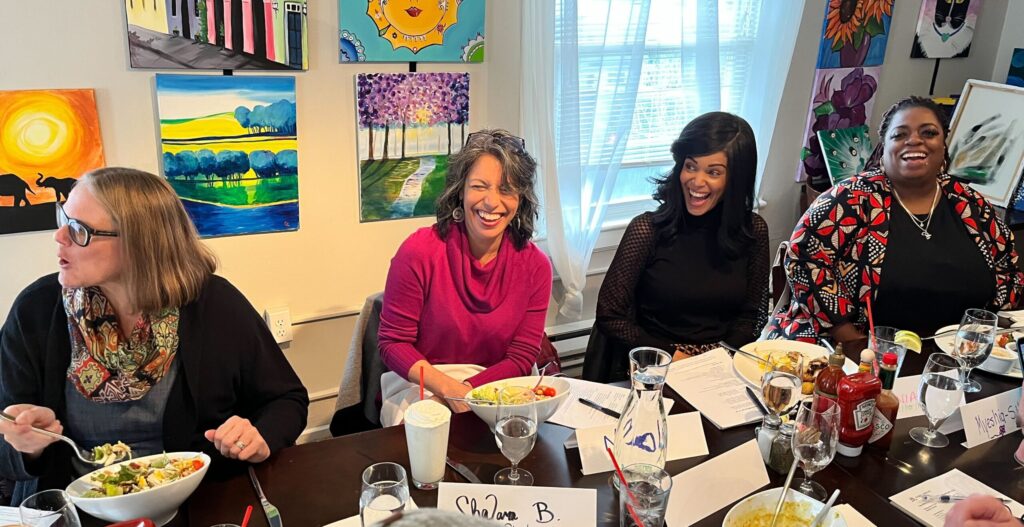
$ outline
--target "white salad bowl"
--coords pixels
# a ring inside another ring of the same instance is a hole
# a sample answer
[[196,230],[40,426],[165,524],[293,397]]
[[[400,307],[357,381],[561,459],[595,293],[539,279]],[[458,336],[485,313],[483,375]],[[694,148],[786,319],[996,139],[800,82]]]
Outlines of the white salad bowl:
[[[119,462],[92,472],[73,481],[66,489],[76,507],[93,516],[107,521],[116,522],[139,518],[149,518],[159,525],[163,525],[173,519],[179,507],[197,488],[208,470],[211,459],[207,454],[196,452],[173,452],[175,453],[157,454]],[[82,496],[94,486],[90,477],[104,471],[118,472],[121,466],[129,463],[143,461],[155,461],[165,455],[172,460],[184,458],[199,458],[204,465],[195,472],[175,481],[134,493],[115,496],[90,498]]]
[[[538,425],[549,419],[566,400],[572,386],[565,378],[547,376],[543,378],[541,385],[552,387],[557,391],[555,396],[535,402],[537,413]],[[497,405],[489,402],[476,402],[471,400],[466,402],[476,415],[486,423],[491,429],[495,426],[497,418]],[[534,388],[541,376],[525,376],[495,381],[481,386],[468,393],[466,397],[471,397],[474,391],[486,387],[493,386],[499,388],[510,386],[520,386]]]

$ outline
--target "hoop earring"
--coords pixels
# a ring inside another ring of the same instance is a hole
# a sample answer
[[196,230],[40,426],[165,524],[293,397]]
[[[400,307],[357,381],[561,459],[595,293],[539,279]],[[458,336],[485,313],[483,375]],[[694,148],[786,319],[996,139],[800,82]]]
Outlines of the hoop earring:
[[458,222],[462,222],[464,219],[464,213],[461,202],[458,207],[454,208],[451,214],[453,221]]

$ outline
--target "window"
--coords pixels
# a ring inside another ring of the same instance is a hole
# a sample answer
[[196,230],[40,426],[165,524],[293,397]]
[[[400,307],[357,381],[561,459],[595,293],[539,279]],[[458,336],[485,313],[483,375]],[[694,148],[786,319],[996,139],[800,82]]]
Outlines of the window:
[[[643,60],[630,131],[605,218],[605,227],[622,223],[644,210],[652,210],[655,204],[651,197],[654,186],[650,179],[667,174],[673,164],[669,147],[688,121],[705,112],[719,109],[739,113],[757,34],[762,0],[651,0],[644,42]],[[618,89],[620,76],[625,75],[631,50],[607,46],[607,42],[624,40],[610,35],[625,28],[616,28],[615,20],[628,20],[632,5],[641,0],[578,0],[577,20],[559,20],[564,0],[558,0],[555,35],[572,35],[572,30],[562,32],[561,24],[575,23],[577,31],[579,80],[578,97],[581,108],[590,106],[601,90]],[[581,126],[599,129],[607,115],[598,107],[589,113],[580,112]],[[581,141],[580,152],[603,147]],[[556,84],[556,105],[563,99]]]

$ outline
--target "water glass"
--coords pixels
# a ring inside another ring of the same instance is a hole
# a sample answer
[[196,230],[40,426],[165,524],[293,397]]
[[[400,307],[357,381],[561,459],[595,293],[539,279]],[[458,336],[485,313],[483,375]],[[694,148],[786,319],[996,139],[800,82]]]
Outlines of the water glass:
[[398,464],[390,462],[382,462],[371,465],[364,470],[362,476],[362,490],[360,498],[360,518],[363,526],[367,527],[388,518],[404,509],[409,500],[409,492],[407,476],[404,467]]
[[509,386],[499,390],[497,398],[497,420],[495,426],[495,438],[498,446],[504,456],[511,462],[512,466],[499,470],[493,479],[496,484],[527,486],[533,485],[535,477],[528,471],[518,468],[518,463],[532,451],[536,442],[537,426],[536,396],[530,387]]
[[[629,494],[619,491],[619,509],[620,527],[663,527],[672,484],[671,476],[663,469],[654,465],[639,463],[623,467],[623,474],[635,501],[631,503]],[[637,524],[633,515],[628,509],[627,504],[633,505],[633,510],[643,524]]]
[[876,326],[873,330],[869,331],[868,348],[874,351],[876,357],[876,361],[873,373],[877,376],[880,365],[885,354],[890,352],[896,354],[897,358],[896,374],[897,378],[907,352],[907,348],[903,345],[895,343],[895,336],[898,330],[896,328],[887,326]]
[[981,391],[981,384],[969,378],[971,370],[984,362],[990,354],[994,345],[997,326],[997,317],[995,313],[980,309],[969,309],[966,310],[954,340],[953,353],[962,363],[961,372],[963,391],[967,393],[975,393]]
[[41,491],[26,498],[18,508],[22,526],[27,527],[81,527],[81,523],[76,509],[69,495],[63,490],[56,489]]
[[762,375],[761,386],[762,396],[767,408],[775,415],[781,415],[801,398],[803,362],[803,354],[780,351],[769,353],[768,364],[769,370]]
[[918,401],[930,423],[929,427],[915,427],[910,432],[910,437],[920,444],[930,447],[940,448],[949,445],[948,437],[936,430],[937,426],[956,411],[963,396],[963,386],[960,373],[961,363],[956,357],[941,353],[933,353],[928,359],[920,380]]
[[819,501],[825,501],[828,495],[823,486],[811,480],[812,475],[824,468],[835,458],[839,434],[839,411],[837,403],[832,399],[816,396],[812,401],[801,404],[795,422],[795,429],[792,440],[792,448],[795,457],[800,463],[806,478],[792,482],[796,490]]

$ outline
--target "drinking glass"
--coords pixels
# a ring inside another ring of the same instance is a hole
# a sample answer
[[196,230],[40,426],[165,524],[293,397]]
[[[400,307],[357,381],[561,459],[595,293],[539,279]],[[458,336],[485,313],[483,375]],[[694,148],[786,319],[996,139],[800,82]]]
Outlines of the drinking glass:
[[995,341],[995,335],[997,328],[997,316],[992,312],[980,309],[966,309],[954,341],[953,353],[962,363],[961,372],[963,391],[967,393],[979,392],[981,388],[980,383],[969,379],[971,370],[985,361],[991,352]]
[[[630,502],[629,493],[619,491],[619,507],[620,527],[663,527],[672,483],[671,476],[662,468],[651,464],[639,463],[623,467],[623,475],[636,502]],[[636,520],[628,509],[626,504],[630,504],[642,523],[638,524]]]
[[498,446],[504,456],[511,462],[512,466],[499,470],[493,479],[496,484],[531,486],[534,482],[534,476],[528,471],[518,468],[518,463],[532,451],[536,442],[537,428],[536,396],[530,387],[508,386],[500,390],[497,397],[497,419],[495,427],[495,438]]
[[362,476],[362,490],[360,498],[360,516],[363,527],[367,527],[390,517],[395,513],[403,510],[409,500],[409,492],[407,476],[404,467],[396,463],[388,462],[382,462],[371,465],[364,470]]
[[839,432],[839,410],[835,400],[823,397],[815,397],[813,400],[800,405],[795,422],[795,429],[792,440],[793,455],[800,463],[805,475],[804,479],[792,482],[796,490],[819,501],[825,501],[828,495],[823,486],[811,479],[812,475],[825,467],[832,461],[836,454]]
[[770,370],[765,372],[761,381],[761,390],[766,407],[775,415],[780,415],[798,401],[801,396],[803,361],[803,354],[780,351],[769,353],[768,364]]
[[875,329],[869,331],[868,345],[867,347],[875,352],[876,360],[873,373],[877,376],[880,365],[885,354],[890,352],[897,355],[897,360],[896,375],[898,376],[908,349],[903,345],[895,343],[895,336],[898,330],[896,328],[887,326],[875,326]]
[[930,427],[915,427],[910,432],[911,438],[923,445],[937,448],[946,447],[950,443],[947,437],[935,429],[938,425],[956,411],[963,396],[963,387],[960,374],[961,362],[955,357],[941,353],[933,353],[928,359],[922,374],[920,382],[918,401],[930,423]]
[[63,490],[56,489],[41,491],[26,498],[18,508],[22,526],[27,527],[81,527],[81,523],[75,507],[69,495]]

